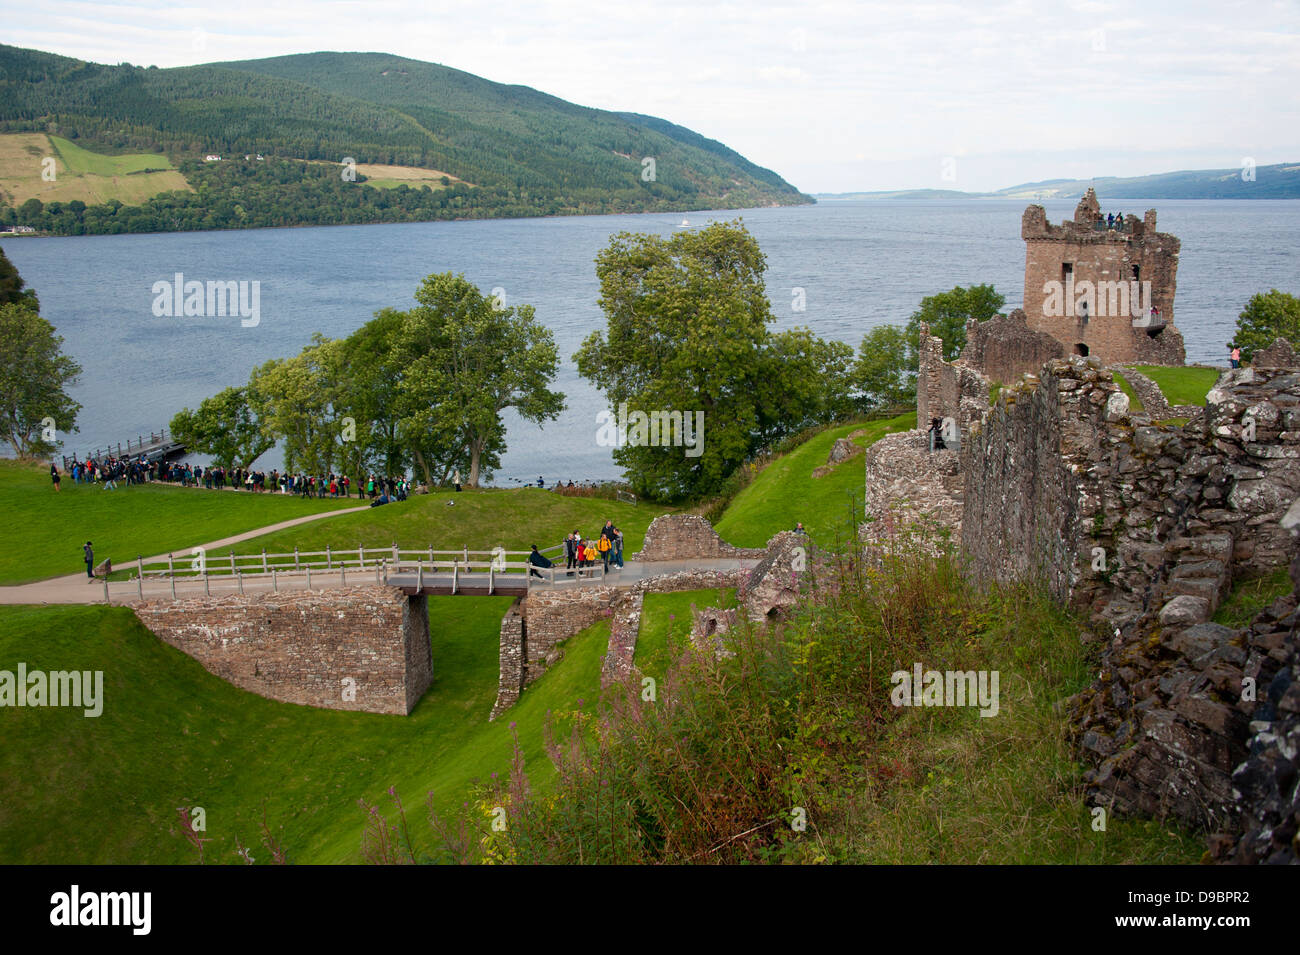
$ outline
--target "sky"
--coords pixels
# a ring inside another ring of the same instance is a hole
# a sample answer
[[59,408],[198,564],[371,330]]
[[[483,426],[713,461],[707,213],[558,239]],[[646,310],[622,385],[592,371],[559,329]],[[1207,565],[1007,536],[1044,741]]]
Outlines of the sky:
[[809,193],[928,188],[986,191],[1043,179],[1142,175],[1167,171],[1300,162],[1300,2],[1023,0],[773,2],[504,0],[337,0],[229,0],[180,3],[0,0],[0,42],[100,62],[164,67],[328,50],[386,52],[451,66],[499,82],[526,85],[586,106],[660,116],[722,142]]

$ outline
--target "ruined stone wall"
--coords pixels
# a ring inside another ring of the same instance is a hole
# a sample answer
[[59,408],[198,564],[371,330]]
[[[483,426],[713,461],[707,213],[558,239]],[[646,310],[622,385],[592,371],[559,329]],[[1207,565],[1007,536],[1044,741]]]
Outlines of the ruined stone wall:
[[[1007,391],[972,436],[962,457],[966,476],[962,526],[962,541],[982,576],[1005,581],[1037,576],[1046,580],[1054,595],[1123,625],[1146,613],[1158,613],[1177,595],[1206,601],[1195,612],[1205,620],[1234,574],[1256,574],[1287,564],[1291,539],[1278,521],[1300,490],[1300,376],[1292,369],[1242,369],[1226,373],[1208,396],[1204,417],[1183,428],[1154,426],[1128,416],[1126,399],[1095,359],[1050,362],[1042,376]],[[1254,420],[1254,441],[1243,441],[1243,417]],[[1097,546],[1104,550],[1105,570],[1092,569]]]
[[[1232,830],[1243,807],[1260,815],[1234,791],[1234,768],[1269,739],[1248,743],[1249,728],[1263,710],[1242,692],[1245,678],[1266,686],[1296,642],[1294,602],[1263,613],[1253,626],[1239,632],[1209,621],[1234,580],[1287,566],[1297,551],[1288,510],[1300,495],[1300,373],[1294,368],[1250,368],[1226,372],[1209,393],[1203,417],[1181,429],[1153,426],[1126,413],[1127,401],[1096,362],[1075,359],[1050,363],[1041,377],[1012,390],[971,438],[961,537],[975,571],[991,579],[1043,578],[1057,596],[1086,611],[1105,638],[1096,683],[1070,702],[1071,720],[1082,755],[1093,766],[1084,777],[1094,803],[1115,810],[1174,817],[1187,826]],[[1267,748],[1259,759],[1267,766],[1294,757]],[[1277,851],[1269,844],[1250,851],[1257,855]]]
[[173,601],[148,601],[133,608],[143,624],[165,642],[196,659],[213,674],[241,688],[274,700],[326,708],[396,714],[409,714],[433,680],[426,597],[407,597],[391,588],[368,586],[311,591],[191,597]]
[[499,642],[499,678],[498,693],[490,719],[494,719],[499,713],[517,702],[524,686],[524,677],[526,670],[526,646],[524,616],[522,605],[524,597],[516,598],[501,620]]
[[[1174,325],[1174,303],[1180,240],[1169,234],[1156,232],[1156,211],[1148,210],[1143,219],[1126,215],[1124,230],[1095,229],[1093,219],[1099,208],[1095,194],[1090,189],[1076,210],[1075,219],[1057,226],[1048,223],[1043,207],[1031,204],[1022,217],[1022,236],[1027,244],[1023,306],[1030,329],[1054,336],[1070,353],[1097,356],[1106,364],[1122,363],[1183,364],[1185,353],[1182,335]],[[1129,312],[1115,314],[1119,309],[1105,296],[1098,296],[1086,320],[1075,312],[1075,301],[1069,302],[1069,311],[1059,307],[1045,287],[1048,282],[1067,284],[1066,264],[1071,266],[1076,299],[1087,287],[1082,283],[1108,283],[1151,282],[1150,304],[1158,308],[1167,327],[1157,333],[1133,328],[1132,303]]]
[[998,315],[985,322],[970,321],[967,326],[967,343],[960,356],[961,363],[979,371],[988,379],[1005,384],[1014,384],[1025,374],[1038,374],[1044,364],[1052,359],[1065,357],[1065,348],[1054,336],[1029,329],[1023,309],[1016,309],[1007,315]]
[[1045,370],[1043,382],[1031,376],[1003,392],[980,427],[974,428],[963,451],[964,484],[961,521],[963,549],[972,556],[973,571],[982,578],[1004,581],[1032,578],[1043,579],[1057,599],[1069,599],[1078,573],[1075,557],[1081,545],[1079,514],[1083,499],[1071,444],[1062,447],[1063,422],[1069,422],[1069,437],[1098,425],[1110,394],[1097,386],[1103,373],[1095,368],[1079,368],[1062,388],[1055,372]]
[[866,450],[862,540],[877,546],[885,546],[903,526],[923,522],[932,522],[952,532],[954,539],[960,540],[964,475],[961,471],[958,451],[947,449],[929,451],[927,432],[916,430],[885,435]]
[[688,514],[670,514],[657,517],[647,529],[642,548],[637,554],[631,555],[628,559],[646,562],[657,561],[704,559],[755,558],[763,553],[762,548],[738,548],[722,540],[707,520],[701,516]]
[[562,642],[602,619],[614,618],[610,652],[619,659],[608,662],[609,673],[627,669],[635,646],[634,624],[639,625],[640,598],[645,594],[712,588],[735,588],[750,578],[750,570],[743,568],[732,570],[692,570],[659,575],[640,580],[632,587],[622,588],[611,585],[588,585],[535,590],[514,604],[502,625],[499,652],[501,664],[498,693],[491,720],[517,701],[523,689],[539,677],[563,655]]
[[923,430],[928,428],[933,419],[953,418],[961,437],[967,433],[972,422],[979,419],[988,408],[989,380],[976,369],[959,361],[950,363],[943,359],[943,340],[930,334],[928,324],[922,323],[920,329],[917,388],[917,426]]

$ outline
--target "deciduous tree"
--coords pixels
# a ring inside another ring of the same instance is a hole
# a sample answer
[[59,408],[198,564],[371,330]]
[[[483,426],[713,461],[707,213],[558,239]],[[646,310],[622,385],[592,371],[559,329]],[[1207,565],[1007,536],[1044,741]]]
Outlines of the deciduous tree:
[[1266,293],[1260,293],[1253,296],[1239,316],[1233,342],[1241,349],[1243,358],[1249,361],[1255,353],[1268,347],[1279,337],[1285,339],[1295,347],[1300,348],[1300,297],[1273,289]]
[[396,353],[402,369],[399,431],[413,446],[428,481],[432,479],[431,463],[421,447],[421,441],[440,450],[443,458],[469,457],[468,484],[476,488],[486,465],[491,465],[504,445],[503,411],[511,408],[521,419],[537,423],[554,419],[564,409],[564,396],[550,389],[559,365],[553,334],[537,320],[532,305],[502,307],[463,277],[449,272],[427,276],[416,293],[417,306],[405,313],[397,338]]
[[996,315],[1005,302],[1005,297],[998,293],[992,285],[984,284],[966,288],[958,286],[951,290],[923,298],[918,309],[909,318],[907,328],[909,347],[909,368],[916,369],[919,344],[919,326],[923,321],[929,325],[930,333],[941,338],[944,343],[944,360],[951,361],[957,358],[966,343],[966,321],[971,318],[981,321],[986,321]]
[[882,325],[873,329],[863,338],[851,376],[854,389],[862,395],[868,407],[877,408],[900,406],[914,401],[916,396],[916,371],[914,365],[909,368],[910,360],[907,331],[897,325]]
[[254,461],[273,446],[276,441],[263,428],[249,402],[247,388],[229,388],[203,400],[195,411],[185,408],[174,416],[169,427],[174,438],[184,444],[188,451],[208,455],[218,464],[228,467],[250,468]]
[[82,369],[78,363],[61,351],[63,339],[55,333],[55,328],[26,301],[16,303],[11,301],[0,305],[0,432],[21,459],[48,455],[57,448],[57,440],[51,440],[51,433],[77,431],[76,418],[81,406],[68,395],[67,389],[76,383]]

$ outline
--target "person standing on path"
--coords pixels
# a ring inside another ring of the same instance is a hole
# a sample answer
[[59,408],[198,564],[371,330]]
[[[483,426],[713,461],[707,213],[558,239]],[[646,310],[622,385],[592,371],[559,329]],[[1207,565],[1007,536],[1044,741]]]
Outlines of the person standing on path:
[[566,576],[573,576],[573,569],[576,565],[577,546],[575,541],[576,531],[565,537],[564,543],[566,559]]
[[609,536],[604,531],[598,539],[596,547],[602,562],[604,572],[608,574],[612,545],[611,541],[612,531],[612,524],[607,527],[610,532]]
[[88,582],[94,580],[93,566],[94,568],[94,554],[91,541],[87,541],[83,548],[83,556],[86,566]]
[[614,528],[613,553],[613,558],[616,566],[621,569],[624,565],[623,550],[623,536],[621,530]]

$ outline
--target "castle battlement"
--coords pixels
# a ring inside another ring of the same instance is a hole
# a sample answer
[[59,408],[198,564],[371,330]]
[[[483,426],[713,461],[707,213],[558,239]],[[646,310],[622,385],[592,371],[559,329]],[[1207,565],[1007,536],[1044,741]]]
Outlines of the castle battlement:
[[1183,364],[1185,356],[1182,335],[1174,325],[1174,301],[1180,241],[1176,236],[1156,230],[1156,210],[1147,210],[1141,219],[1131,213],[1109,223],[1093,190],[1089,189],[1078,205],[1073,218],[1056,225],[1048,221],[1044,207],[1031,204],[1022,216],[1022,236],[1026,244],[1024,307],[1029,329],[1051,335],[1065,346],[1067,353],[1097,356],[1105,363]]

